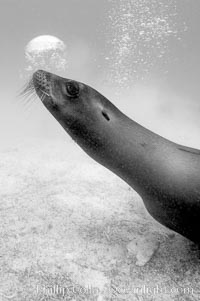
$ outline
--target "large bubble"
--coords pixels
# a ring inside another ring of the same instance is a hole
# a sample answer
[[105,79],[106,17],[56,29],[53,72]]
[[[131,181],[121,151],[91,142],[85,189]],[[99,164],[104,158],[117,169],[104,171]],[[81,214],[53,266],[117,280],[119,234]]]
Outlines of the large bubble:
[[67,59],[67,53],[66,46],[63,41],[54,36],[46,35],[42,35],[33,39],[29,42],[25,48],[25,58],[26,62],[25,71],[29,72],[33,72],[38,69],[44,69],[51,72],[62,71],[66,70],[68,62]]

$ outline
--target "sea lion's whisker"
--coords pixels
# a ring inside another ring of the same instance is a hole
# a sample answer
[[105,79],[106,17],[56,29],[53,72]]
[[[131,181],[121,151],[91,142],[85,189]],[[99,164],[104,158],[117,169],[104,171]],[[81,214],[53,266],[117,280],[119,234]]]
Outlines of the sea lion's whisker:
[[24,107],[27,111],[27,108],[31,106],[32,102],[33,101],[28,101],[30,102],[26,102],[24,105]]
[[25,100],[24,104],[27,105],[31,104],[31,105],[38,102],[35,102],[36,98],[37,98],[36,95],[33,94],[31,95]]
[[26,93],[31,93],[35,92],[34,83],[32,77],[28,82],[28,83],[24,85],[24,88],[23,86],[21,93],[20,91],[19,96],[22,96],[28,94]]
[[26,113],[31,109],[29,108],[32,108],[33,103],[36,103],[32,100],[34,99],[29,98],[31,99],[29,99],[25,102],[23,104],[23,108]]
[[21,95],[20,99],[25,106],[29,103],[33,103],[33,101],[34,101],[36,97],[36,93],[32,90],[28,90],[22,95]]
[[29,93],[31,92],[28,93],[28,92],[20,98],[23,100],[24,102],[24,100],[27,101],[27,99],[33,98],[35,96],[33,92]]
[[35,90],[34,87],[33,79],[32,78],[27,82],[29,83],[25,84],[18,96],[19,96],[27,95],[25,94],[31,91],[34,91]]
[[50,94],[49,94],[40,88],[39,91],[40,89],[40,93],[41,92],[47,96],[50,97]]
[[22,98],[26,97],[30,95],[34,95],[35,94],[34,91],[29,91],[31,90],[27,91],[24,93],[23,94],[21,97]]
[[31,103],[33,103],[33,99],[34,98],[30,97],[29,98],[28,97],[24,103],[25,106]]
[[32,89],[32,87],[28,89],[26,89],[23,93],[23,94],[32,93],[36,92],[35,91],[34,86]]
[[45,94],[44,93],[41,97],[41,98],[42,103],[45,97]]

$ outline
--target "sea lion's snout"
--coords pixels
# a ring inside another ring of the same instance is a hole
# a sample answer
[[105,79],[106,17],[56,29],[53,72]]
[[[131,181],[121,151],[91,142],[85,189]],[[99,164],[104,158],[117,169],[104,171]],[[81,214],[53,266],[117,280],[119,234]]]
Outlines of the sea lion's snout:
[[33,75],[33,81],[34,87],[39,97],[42,99],[44,95],[50,97],[50,73],[47,72],[42,70],[37,70]]

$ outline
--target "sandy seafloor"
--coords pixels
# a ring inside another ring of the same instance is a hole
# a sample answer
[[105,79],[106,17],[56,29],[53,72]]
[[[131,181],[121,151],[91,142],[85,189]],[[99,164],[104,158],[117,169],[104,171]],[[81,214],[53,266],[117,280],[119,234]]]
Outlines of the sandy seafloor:
[[92,160],[72,141],[52,140],[36,140],[19,142],[15,147],[2,147],[0,151],[0,213],[1,217],[0,228],[1,239],[0,244],[0,300],[18,300],[23,301],[42,300],[162,300],[200,300],[200,287],[199,252],[197,247],[190,241],[161,226],[149,216],[139,196],[125,183],[109,171]]

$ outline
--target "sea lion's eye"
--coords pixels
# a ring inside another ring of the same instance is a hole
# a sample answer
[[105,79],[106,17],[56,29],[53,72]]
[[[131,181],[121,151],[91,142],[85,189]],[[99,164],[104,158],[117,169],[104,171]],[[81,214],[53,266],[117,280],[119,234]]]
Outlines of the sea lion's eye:
[[79,88],[77,84],[78,83],[73,82],[69,82],[67,83],[66,84],[66,91],[68,96],[71,97],[77,97],[79,93]]

